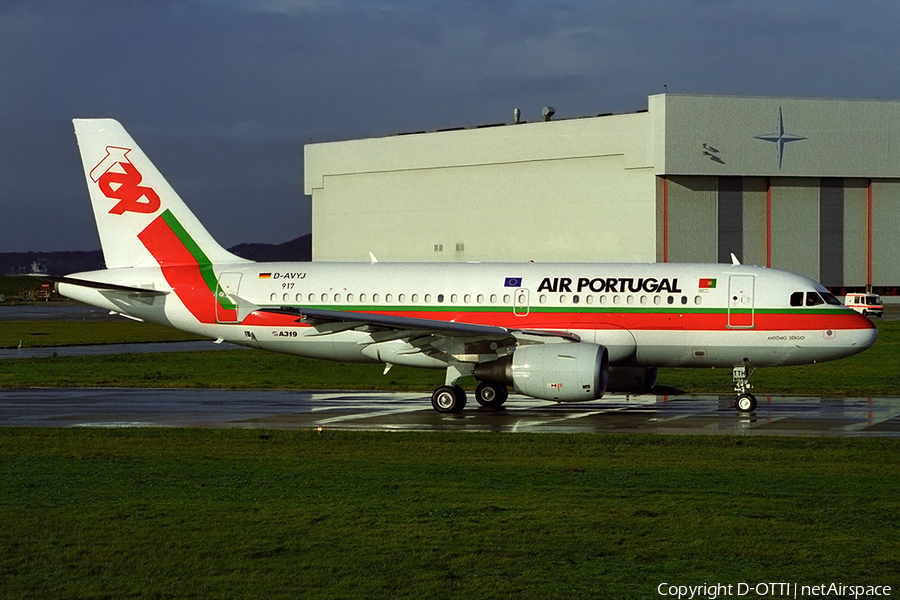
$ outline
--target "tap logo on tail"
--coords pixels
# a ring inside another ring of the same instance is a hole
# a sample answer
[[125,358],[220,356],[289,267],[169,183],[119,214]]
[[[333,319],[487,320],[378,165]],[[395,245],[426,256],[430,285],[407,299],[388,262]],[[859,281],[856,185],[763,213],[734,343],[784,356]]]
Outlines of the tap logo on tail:
[[107,154],[90,172],[91,179],[98,184],[101,191],[107,198],[119,201],[108,213],[120,215],[129,212],[148,214],[155,213],[160,207],[161,202],[158,194],[150,187],[140,185],[144,178],[127,156],[131,149],[112,146],[108,146],[106,150]]

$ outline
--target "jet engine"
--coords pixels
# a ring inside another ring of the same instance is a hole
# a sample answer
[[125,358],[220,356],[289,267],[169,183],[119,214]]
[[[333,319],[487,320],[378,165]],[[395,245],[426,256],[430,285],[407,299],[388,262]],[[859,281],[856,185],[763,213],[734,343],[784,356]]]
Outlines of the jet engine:
[[615,393],[648,393],[655,385],[657,380],[658,370],[656,367],[610,367],[606,392]]
[[517,392],[536,398],[560,401],[585,401],[601,398],[606,388],[609,369],[608,352],[604,345],[582,343],[556,343],[517,347],[512,354],[494,361],[477,365],[474,371],[475,378],[479,380],[513,386]]

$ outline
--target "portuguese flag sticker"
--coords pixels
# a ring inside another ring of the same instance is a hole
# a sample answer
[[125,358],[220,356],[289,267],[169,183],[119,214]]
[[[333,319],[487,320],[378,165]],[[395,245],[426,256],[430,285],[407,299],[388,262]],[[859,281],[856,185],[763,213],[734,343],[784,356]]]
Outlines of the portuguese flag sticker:
[[699,281],[698,287],[701,289],[716,289],[716,279],[702,278]]

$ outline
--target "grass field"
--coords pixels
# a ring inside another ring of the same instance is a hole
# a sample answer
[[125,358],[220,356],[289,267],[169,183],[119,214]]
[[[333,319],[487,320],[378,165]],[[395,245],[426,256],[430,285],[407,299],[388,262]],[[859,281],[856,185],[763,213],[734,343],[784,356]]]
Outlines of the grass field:
[[900,584],[900,441],[880,439],[803,439],[602,435],[405,434],[297,431],[5,429],[0,441],[0,598],[652,598],[659,583],[703,584],[769,581]]
[[20,345],[24,348],[81,345],[195,340],[202,338],[164,326],[122,319],[98,322],[94,321],[8,321],[0,322],[0,348],[16,348]]
[[[385,377],[382,365],[353,365],[308,359],[257,351],[225,351],[160,354],[24,359],[4,361],[0,373],[0,387],[62,386],[67,387],[113,386],[130,387],[210,387],[254,389],[284,388],[305,389],[430,390],[443,383],[444,371],[394,367]],[[879,340],[873,347],[862,354],[844,360],[808,366],[760,369],[752,381],[758,394],[802,394],[826,396],[861,396],[898,395],[900,391],[900,321],[878,322]],[[183,333],[157,326],[132,322],[116,323],[7,322],[0,324],[0,346],[8,346],[30,333],[46,333],[31,338],[54,340],[58,343],[78,343],[147,340],[190,339]],[[661,369],[658,384],[664,389],[695,393],[731,393],[731,374],[729,369]],[[474,380],[464,379],[461,383],[469,389],[474,388]]]
[[[310,431],[26,429],[0,429],[0,598],[652,598],[659,583],[690,584],[786,581],[814,585],[833,582],[900,585],[900,440],[593,435],[314,432]],[[381,365],[346,365],[254,351],[236,351],[7,360],[0,362],[0,387],[84,386],[428,390],[443,382],[443,372],[395,367],[384,377]],[[879,322],[880,341],[863,355],[830,364],[761,370],[753,380],[760,394],[897,395],[900,385],[900,322]],[[45,345],[186,339],[172,330],[140,323],[28,323],[0,322],[0,345],[15,346],[18,338]],[[730,392],[730,371],[720,370],[661,370],[659,385],[691,392]]]
[[43,282],[39,279],[28,276],[0,276],[0,295],[7,296],[16,296],[20,291],[25,290],[35,291],[40,290]]

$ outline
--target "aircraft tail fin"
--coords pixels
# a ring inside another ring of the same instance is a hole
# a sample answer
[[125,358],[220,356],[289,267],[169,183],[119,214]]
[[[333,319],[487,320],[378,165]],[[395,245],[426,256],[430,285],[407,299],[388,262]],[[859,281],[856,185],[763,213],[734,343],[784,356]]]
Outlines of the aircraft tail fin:
[[161,265],[238,263],[249,262],[228,252],[215,241],[121,125],[113,119],[74,119],[74,124],[88,187],[107,268],[129,267],[156,263]]

